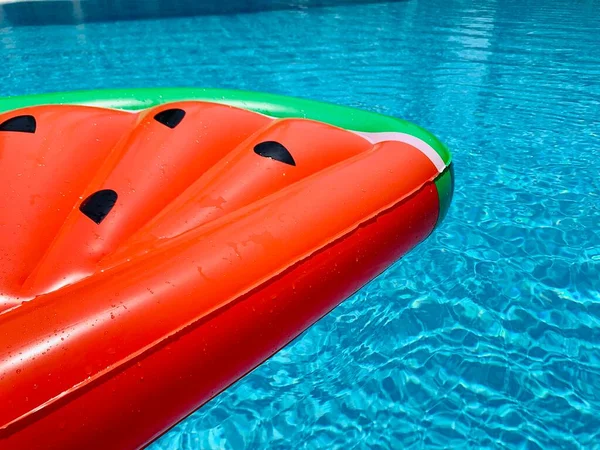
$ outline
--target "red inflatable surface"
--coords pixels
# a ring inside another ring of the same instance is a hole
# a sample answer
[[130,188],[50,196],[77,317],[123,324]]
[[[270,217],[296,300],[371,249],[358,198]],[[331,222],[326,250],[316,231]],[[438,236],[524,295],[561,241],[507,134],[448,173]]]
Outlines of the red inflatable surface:
[[207,102],[177,102],[136,113],[80,106],[38,106],[0,114],[0,195],[0,449],[126,449],[142,447],[277,351],[430,234],[438,220],[439,203],[435,180],[441,172],[424,149],[396,138],[379,141],[328,124],[302,119],[275,119],[247,110]]

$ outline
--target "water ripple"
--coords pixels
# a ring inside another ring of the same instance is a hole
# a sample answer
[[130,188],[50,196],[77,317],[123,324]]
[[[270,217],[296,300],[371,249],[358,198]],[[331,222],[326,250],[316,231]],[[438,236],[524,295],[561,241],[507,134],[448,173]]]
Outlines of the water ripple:
[[5,82],[0,85],[0,95],[101,87],[195,85],[261,90],[326,100],[408,118],[434,131],[453,149],[457,175],[455,201],[444,224],[423,244],[305,333],[302,337],[158,440],[151,449],[245,448],[298,449],[490,448],[565,449],[600,448],[600,183],[598,168],[600,157],[600,4],[596,1],[540,0],[414,0],[396,3],[148,21],[0,29],[0,54]]

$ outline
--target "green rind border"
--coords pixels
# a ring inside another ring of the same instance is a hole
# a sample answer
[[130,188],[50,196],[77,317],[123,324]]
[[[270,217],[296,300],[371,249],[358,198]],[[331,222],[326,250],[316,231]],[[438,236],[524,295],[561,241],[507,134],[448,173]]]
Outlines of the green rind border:
[[440,224],[445,218],[451,204],[454,192],[454,164],[452,163],[435,179],[435,184],[437,189],[439,202],[439,212],[436,226]]
[[415,136],[430,145],[440,156],[447,168],[435,181],[439,199],[439,212],[438,225],[443,220],[451,202],[453,187],[453,172],[451,168],[451,155],[447,147],[430,132],[408,121],[364,110],[311,100],[266,93],[224,89],[198,88],[139,88],[135,89],[109,89],[40,94],[16,97],[0,98],[0,113],[31,106],[58,104],[76,104],[134,111],[156,106],[164,103],[189,100],[195,100],[216,102],[246,109],[278,118],[300,117],[323,122],[345,129],[363,132],[399,132]]

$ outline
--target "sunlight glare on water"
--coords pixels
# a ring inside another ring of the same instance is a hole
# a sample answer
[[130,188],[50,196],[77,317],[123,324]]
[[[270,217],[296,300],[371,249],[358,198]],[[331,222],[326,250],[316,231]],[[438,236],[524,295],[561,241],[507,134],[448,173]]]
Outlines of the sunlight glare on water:
[[411,0],[401,2],[229,15],[56,26],[0,28],[1,96],[102,87],[202,86],[266,91],[311,98],[363,108],[412,120],[436,133],[453,150],[456,176],[456,197],[445,222],[427,241],[305,333],[299,339],[155,442],[150,449],[261,448],[277,449],[352,448],[379,449],[420,448],[600,448],[600,180],[600,2],[592,0]]

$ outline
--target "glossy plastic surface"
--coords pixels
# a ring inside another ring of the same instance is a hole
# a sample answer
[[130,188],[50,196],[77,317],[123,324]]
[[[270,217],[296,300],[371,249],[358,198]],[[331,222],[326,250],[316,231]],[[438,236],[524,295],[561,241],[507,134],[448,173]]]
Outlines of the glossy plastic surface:
[[[0,320],[0,434],[0,448],[129,448],[143,445],[261,362],[432,232],[440,209],[435,183],[440,171],[427,151],[397,139],[377,142],[350,131],[303,119],[274,119],[246,110],[206,102],[178,102],[135,113],[69,106],[33,107],[0,115],[0,123],[26,113],[36,118],[36,133],[0,132],[0,151],[9,158],[0,164],[9,182],[0,188],[9,200],[0,234],[2,245],[15,257],[0,260],[0,288],[5,304]],[[276,142],[288,151],[295,166],[254,150],[263,142]]]

